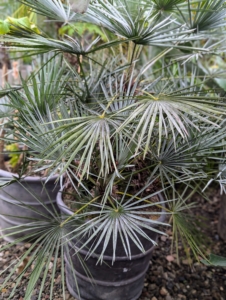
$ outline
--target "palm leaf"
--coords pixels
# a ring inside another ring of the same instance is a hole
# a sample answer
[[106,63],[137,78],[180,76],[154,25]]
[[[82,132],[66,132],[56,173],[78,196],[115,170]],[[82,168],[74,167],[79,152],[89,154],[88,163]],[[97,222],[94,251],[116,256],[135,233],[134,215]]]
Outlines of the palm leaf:
[[[143,214],[143,208],[148,208],[153,205],[164,205],[164,201],[162,200],[153,204],[149,204],[136,206],[136,202],[132,203],[134,198],[129,198],[126,202],[119,204],[115,198],[116,208],[107,205],[106,204],[100,215],[100,204],[96,203],[91,203],[90,205],[91,211],[76,213],[72,213],[74,218],[64,223],[70,228],[69,233],[65,236],[71,241],[75,238],[82,241],[82,245],[76,249],[78,253],[83,248],[88,251],[87,258],[99,247],[101,247],[101,252],[98,261],[103,262],[104,254],[108,245],[111,240],[112,246],[112,258],[114,262],[118,241],[116,235],[120,239],[124,247],[125,253],[129,258],[131,255],[131,243],[134,243],[139,248],[141,252],[144,252],[144,248],[140,239],[142,237],[148,240],[154,244],[156,244],[155,240],[149,237],[147,231],[151,231],[164,234],[160,229],[154,227],[161,225],[168,225],[160,221],[138,216]],[[87,217],[92,218],[79,226],[79,219],[87,219]],[[155,194],[151,194],[144,198],[140,197],[140,202],[144,202],[146,198],[150,198]],[[150,182],[145,186],[145,187],[149,186]],[[148,211],[147,215],[151,215]]]
[[39,14],[54,20],[55,21],[60,21],[64,23],[67,23],[75,19],[76,15],[76,13],[72,11],[68,0],[66,0],[66,4],[65,4],[60,0],[53,1],[51,0],[40,0],[36,1],[30,0],[20,0],[20,2],[29,7],[35,12]]
[[210,1],[201,1],[196,4],[191,3],[193,2],[188,1],[189,23],[189,28],[195,29],[199,32],[209,30],[215,29],[225,25],[225,15],[226,17],[225,1],[221,0],[214,1],[212,0]]
[[117,35],[127,38],[134,38],[135,44],[150,45],[187,49],[192,48],[188,46],[183,45],[186,41],[203,38],[197,34],[196,37],[190,35],[192,31],[181,30],[181,26],[176,25],[176,24],[172,18],[168,17],[161,21],[157,18],[158,14],[153,15],[154,6],[147,10],[145,6],[143,6],[138,10],[138,14],[134,15],[128,8],[126,1],[117,1],[117,4],[100,0],[97,3],[91,4],[86,14],[84,15],[83,20],[92,23],[101,25],[112,31]]
[[185,1],[181,0],[153,0],[153,1],[155,4],[154,8],[155,6],[156,11],[160,11],[162,13],[176,11],[174,12],[178,11],[178,5],[183,3]]

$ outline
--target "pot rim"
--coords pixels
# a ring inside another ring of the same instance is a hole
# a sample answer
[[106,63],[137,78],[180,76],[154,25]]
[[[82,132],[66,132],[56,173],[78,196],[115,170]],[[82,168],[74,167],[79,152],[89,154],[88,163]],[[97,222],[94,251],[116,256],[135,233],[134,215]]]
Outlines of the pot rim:
[[[66,215],[70,215],[69,216],[73,215],[73,213],[63,201],[62,198],[62,194],[63,190],[60,190],[57,194],[56,201],[59,208],[61,212],[62,212]],[[144,256],[145,256],[152,252],[153,248],[154,248],[154,244],[153,243],[152,247],[144,252],[139,253],[137,254],[133,254],[133,259],[139,259]],[[159,222],[163,222],[165,219],[166,212],[163,207],[160,217],[156,220],[155,221]],[[115,260],[118,261],[131,260],[130,257],[124,256],[117,256]],[[112,261],[112,256],[111,256],[104,254],[103,259],[105,261]],[[87,255],[87,250],[83,249],[80,249],[79,252],[80,253],[84,255]],[[99,254],[93,253],[90,256],[93,258],[99,258]],[[157,194],[161,201],[163,201],[164,201],[161,192],[158,193],[160,194]],[[153,223],[147,224],[151,226],[152,227],[156,227],[160,224]],[[163,202],[163,206],[165,206],[165,203]],[[73,245],[72,247],[74,248],[75,246]]]
[[[32,182],[42,181],[43,182],[54,181],[60,176],[56,175],[49,177],[32,176],[28,176],[24,175],[23,177],[22,175],[21,181]],[[7,171],[0,169],[0,177],[9,178],[11,179],[16,178],[17,178],[18,180],[19,176],[18,174]]]
[[[57,194],[57,203],[60,209],[64,214],[68,214],[69,216],[73,215],[73,213],[64,202],[63,203],[62,196],[63,190],[60,190]],[[162,211],[158,219],[154,220],[156,222],[163,222],[165,219],[166,212],[164,208],[162,208]],[[165,203],[162,195],[160,191],[157,195],[160,199],[161,203],[162,201],[162,206],[165,207]],[[152,223],[151,226],[154,227],[158,226],[160,224]]]

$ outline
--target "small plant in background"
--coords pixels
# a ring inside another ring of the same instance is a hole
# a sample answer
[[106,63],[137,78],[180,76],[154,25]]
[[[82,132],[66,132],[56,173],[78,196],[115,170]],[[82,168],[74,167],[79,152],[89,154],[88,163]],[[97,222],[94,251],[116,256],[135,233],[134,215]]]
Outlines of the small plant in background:
[[10,152],[9,155],[10,159],[9,162],[13,169],[17,166],[19,161],[20,155],[19,153],[18,153],[20,149],[19,148],[18,144],[14,144],[16,143],[8,145],[5,146],[6,150]]
[[[16,114],[8,116],[12,129],[4,139],[9,140],[10,133],[32,153],[33,170],[47,173],[46,182],[57,173],[63,195],[58,194],[58,204],[61,214],[56,209],[45,224],[34,219],[33,225],[37,227],[37,240],[21,259],[31,255],[29,262],[18,278],[16,286],[33,261],[35,265],[24,297],[29,300],[36,283],[42,272],[42,286],[39,294],[40,298],[48,271],[47,267],[54,256],[50,298],[54,299],[52,291],[58,258],[61,254],[62,272],[62,284],[64,292],[64,256],[67,281],[74,295],[86,299],[82,288],[80,296],[81,275],[99,280],[106,267],[114,268],[120,255],[128,262],[135,255],[149,253],[152,246],[156,244],[156,233],[165,234],[164,226],[172,226],[173,242],[177,248],[181,237],[186,250],[197,257],[206,258],[193,224],[193,216],[189,210],[195,205],[189,200],[194,192],[201,193],[217,176],[219,163],[225,163],[225,99],[220,81],[205,68],[205,58],[225,52],[225,22],[226,14],[225,1],[219,0],[188,1],[180,0],[131,1],[121,0],[72,1],[48,0],[21,0],[21,3],[50,22],[56,23],[55,32],[47,33],[38,24],[10,22],[10,31],[2,35],[2,42],[10,49],[14,49],[24,55],[40,55],[39,66],[28,80],[23,80],[19,90],[11,89],[6,91],[10,100],[10,106]],[[92,299],[105,299],[103,290],[93,288],[95,292]],[[94,276],[87,263],[94,258],[95,262],[91,263],[96,272]],[[167,222],[163,222],[164,214],[168,216]],[[125,293],[118,288],[112,292]],[[107,274],[115,274],[108,269]],[[139,284],[143,284],[142,274]],[[15,245],[16,240],[7,246]]]

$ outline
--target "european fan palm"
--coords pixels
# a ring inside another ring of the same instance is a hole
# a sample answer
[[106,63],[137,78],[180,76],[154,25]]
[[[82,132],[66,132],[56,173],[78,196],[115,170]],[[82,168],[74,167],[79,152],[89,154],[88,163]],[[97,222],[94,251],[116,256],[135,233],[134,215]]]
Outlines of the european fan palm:
[[[69,203],[72,196],[71,213],[60,216],[55,212],[49,222],[39,227],[37,219],[31,225],[38,230],[39,237],[21,259],[31,255],[30,261],[16,282],[17,286],[26,270],[35,262],[24,300],[30,298],[39,276],[43,272],[39,298],[40,300],[48,270],[48,263],[53,255],[54,260],[50,293],[51,300],[58,255],[62,260],[62,282],[64,291],[63,252],[67,257],[76,239],[75,253],[84,267],[85,273],[90,273],[79,252],[86,249],[88,259],[100,248],[97,263],[104,263],[105,252],[110,244],[112,265],[116,261],[118,243],[122,245],[124,255],[131,259],[133,243],[140,252],[146,252],[143,242],[146,238],[152,244],[157,243],[149,232],[165,233],[163,225],[172,225],[176,245],[179,234],[197,257],[204,255],[198,244],[190,222],[189,209],[193,204],[186,202],[194,191],[201,192],[212,182],[221,178],[218,164],[224,164],[225,140],[225,102],[224,91],[218,85],[219,74],[207,74],[204,62],[215,56],[220,56],[225,50],[226,9],[224,0],[95,0],[91,1],[61,0],[21,0],[20,2],[36,13],[45,17],[47,22],[57,23],[55,28],[66,26],[70,29],[70,34],[58,37],[57,32],[46,34],[41,24],[36,24],[37,28],[19,22],[13,23],[8,20],[9,32],[0,38],[5,47],[23,55],[40,56],[32,75],[18,87],[8,87],[0,93],[9,99],[9,105],[15,112],[8,116],[9,130],[9,141],[12,136],[28,148],[34,171],[43,171],[50,176],[57,173],[63,190],[70,191]],[[162,215],[162,208],[168,216],[169,223],[163,223],[156,215]],[[81,24],[87,24],[81,37],[76,31]],[[102,33],[101,39],[93,29],[98,28]],[[219,183],[224,187],[224,178]],[[76,274],[71,272],[76,283]],[[157,196],[157,202],[151,202]],[[12,299],[16,288],[11,293]],[[160,208],[152,210],[153,206]]]

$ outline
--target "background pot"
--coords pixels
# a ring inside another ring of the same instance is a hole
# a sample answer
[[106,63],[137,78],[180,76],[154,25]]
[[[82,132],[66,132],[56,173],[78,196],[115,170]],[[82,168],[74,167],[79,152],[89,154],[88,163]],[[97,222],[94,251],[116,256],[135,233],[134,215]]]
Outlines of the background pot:
[[[120,237],[117,242],[116,259],[112,266],[112,245],[109,243],[104,256],[104,263],[100,265],[100,263],[97,264],[98,258],[103,246],[103,244],[95,250],[95,253],[90,256],[88,260],[86,260],[87,251],[85,249],[79,250],[79,255],[75,255],[76,240],[68,243],[69,251],[65,251],[66,275],[66,279],[68,290],[75,298],[79,298],[83,300],[133,300],[138,299],[142,291],[146,272],[149,266],[149,261],[151,257],[153,246],[152,242],[140,236],[140,240],[141,240],[145,249],[145,253],[141,253],[135,244],[130,240],[132,258],[130,259],[126,256]],[[61,193],[58,193],[57,198],[57,203],[63,216],[73,214],[65,205],[62,200]],[[153,231],[143,229],[151,239],[156,240],[158,234]],[[164,211],[158,220],[158,222],[163,222],[165,218]],[[87,276],[83,261],[91,276]],[[160,200],[163,201],[162,196],[159,195]],[[74,279],[76,275],[77,284]]]
[[[58,210],[56,203],[56,196],[60,186],[55,184],[57,176],[52,177],[45,183],[46,178],[28,176],[23,178],[18,182],[13,183],[0,189],[0,228],[5,240],[8,241],[12,241],[16,239],[22,238],[31,234],[34,234],[39,230],[35,228],[31,229],[32,225],[28,225],[35,220],[43,221],[43,223],[48,220],[54,210]],[[3,170],[0,170],[0,181],[8,181],[19,176]],[[15,226],[20,226],[20,228],[8,229]],[[40,221],[37,227],[40,227]],[[4,235],[10,234],[10,236],[6,236]]]

